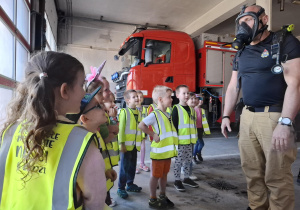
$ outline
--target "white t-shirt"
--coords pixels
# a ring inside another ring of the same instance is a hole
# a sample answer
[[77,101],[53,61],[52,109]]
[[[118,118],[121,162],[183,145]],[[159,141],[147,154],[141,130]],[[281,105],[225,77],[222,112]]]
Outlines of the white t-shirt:
[[[157,132],[159,131],[158,124],[155,114],[152,111],[147,117],[142,120],[147,126],[153,126]],[[163,112],[166,116],[167,117],[169,118],[169,122],[170,120],[170,114],[166,112]]]

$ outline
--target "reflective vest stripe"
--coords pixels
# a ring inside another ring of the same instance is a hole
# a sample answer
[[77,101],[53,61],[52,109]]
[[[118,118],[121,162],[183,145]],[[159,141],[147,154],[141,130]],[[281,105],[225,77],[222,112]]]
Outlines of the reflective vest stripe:
[[200,109],[202,110],[202,121],[203,129],[205,134],[211,134],[208,123],[206,118],[205,111],[204,109]]
[[118,151],[110,150],[102,150],[102,155],[103,159],[108,158],[112,159],[111,158],[112,156],[116,156],[120,154],[119,153]]
[[[52,209],[68,209],[69,195],[69,183],[72,176],[72,172],[78,155],[82,145],[82,140],[86,136],[87,132],[86,130],[80,127],[74,127],[69,135],[62,153],[57,170],[53,188]],[[82,136],[83,138],[77,138]],[[86,148],[87,149],[89,144],[88,144]]]
[[3,134],[3,140],[0,149],[0,204],[1,202],[3,188],[4,178],[6,163],[6,161],[10,147],[13,137],[14,134],[18,126],[16,123],[9,128]]
[[180,140],[184,140],[193,138],[197,138],[197,135],[196,134],[193,134],[189,135],[182,135],[178,136],[179,141]]
[[163,147],[159,148],[153,147],[151,149],[152,152],[157,153],[162,153],[170,151],[174,151],[174,145],[170,145]]
[[177,132],[175,135],[174,132],[166,132],[164,133],[163,133],[159,135],[160,139],[163,139],[174,136],[177,137]]

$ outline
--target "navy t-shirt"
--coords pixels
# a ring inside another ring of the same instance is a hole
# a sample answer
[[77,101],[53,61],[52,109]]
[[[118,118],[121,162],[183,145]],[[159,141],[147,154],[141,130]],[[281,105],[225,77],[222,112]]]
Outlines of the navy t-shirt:
[[[233,70],[238,72],[238,77],[240,78],[243,97],[244,103],[249,106],[260,107],[278,104],[282,104],[284,99],[284,95],[287,87],[283,74],[272,74],[271,69],[276,63],[276,59],[272,59],[271,51],[271,47],[274,34],[272,31],[269,36],[264,40],[256,45],[249,45],[244,48],[239,57],[237,57],[238,53],[235,58],[238,61],[236,67],[235,64]],[[289,60],[300,57],[300,42],[292,34],[288,34],[285,39],[284,43],[282,45],[282,55],[287,55],[287,60]]]

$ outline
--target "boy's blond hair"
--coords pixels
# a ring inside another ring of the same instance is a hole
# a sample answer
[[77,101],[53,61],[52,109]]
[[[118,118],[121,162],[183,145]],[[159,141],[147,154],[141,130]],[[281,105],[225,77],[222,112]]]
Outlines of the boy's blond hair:
[[125,91],[123,97],[124,95],[124,99],[130,99],[130,94],[132,93],[136,93],[136,91],[132,89],[128,90]]
[[142,91],[140,90],[136,90],[137,95],[138,94],[142,94],[143,95]]
[[178,94],[179,94],[181,88],[185,88],[189,89],[190,88],[186,85],[180,85],[178,86],[177,86],[175,90],[177,95]]
[[157,104],[159,96],[160,97],[164,97],[168,91],[171,91],[172,93],[172,89],[166,86],[156,85],[158,86],[155,86],[152,93],[152,97],[153,101]]

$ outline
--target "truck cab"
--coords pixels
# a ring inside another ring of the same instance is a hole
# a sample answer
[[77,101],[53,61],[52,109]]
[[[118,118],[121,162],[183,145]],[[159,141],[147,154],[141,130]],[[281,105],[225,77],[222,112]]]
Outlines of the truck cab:
[[141,30],[130,35],[122,44],[118,53],[121,58],[122,64],[122,71],[117,72],[112,75],[112,79],[116,84],[116,100],[123,100],[123,94],[126,89],[142,90],[145,98],[145,104],[149,104],[152,103],[152,90],[157,85],[165,85],[175,90],[176,87],[181,84],[185,84],[190,87],[190,91],[195,92],[196,90],[196,63],[194,43],[188,34],[176,31],[156,30]]

